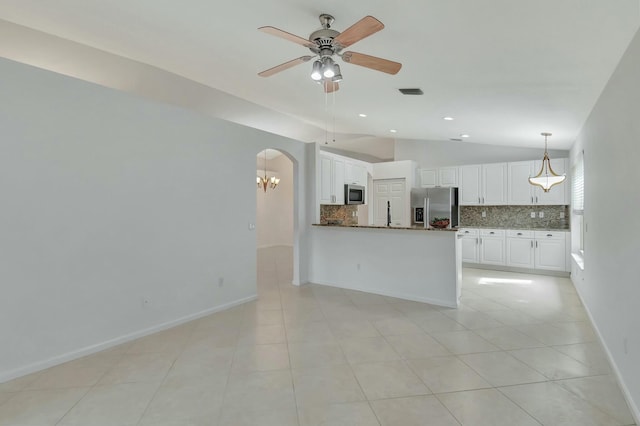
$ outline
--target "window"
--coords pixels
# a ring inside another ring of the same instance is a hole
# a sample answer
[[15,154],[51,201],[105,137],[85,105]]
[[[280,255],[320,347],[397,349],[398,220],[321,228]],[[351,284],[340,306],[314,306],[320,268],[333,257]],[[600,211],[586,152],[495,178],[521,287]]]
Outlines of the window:
[[584,250],[584,233],[585,229],[584,214],[584,152],[581,152],[578,157],[576,162],[572,169],[571,197],[572,211],[574,215],[572,219],[574,226],[572,226],[572,230],[576,233],[575,244],[573,244],[572,251],[583,254]]

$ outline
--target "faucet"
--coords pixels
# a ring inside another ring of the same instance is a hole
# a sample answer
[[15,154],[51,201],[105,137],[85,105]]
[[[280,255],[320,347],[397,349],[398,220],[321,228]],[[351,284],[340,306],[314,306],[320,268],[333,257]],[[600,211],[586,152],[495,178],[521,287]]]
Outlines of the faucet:
[[387,201],[387,227],[390,227],[391,221],[391,210],[390,201]]

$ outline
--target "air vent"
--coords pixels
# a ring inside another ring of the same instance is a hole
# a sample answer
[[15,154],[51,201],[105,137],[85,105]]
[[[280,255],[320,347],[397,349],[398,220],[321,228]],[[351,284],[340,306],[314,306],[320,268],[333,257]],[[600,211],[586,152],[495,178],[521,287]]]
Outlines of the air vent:
[[422,95],[425,93],[419,88],[403,88],[398,90],[405,95]]
[[458,138],[450,138],[451,141],[460,142],[462,142],[462,139]]

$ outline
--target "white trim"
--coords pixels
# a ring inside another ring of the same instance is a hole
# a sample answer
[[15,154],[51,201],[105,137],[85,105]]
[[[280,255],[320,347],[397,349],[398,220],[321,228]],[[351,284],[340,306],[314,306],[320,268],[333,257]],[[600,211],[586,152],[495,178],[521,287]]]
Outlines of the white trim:
[[495,265],[475,263],[463,262],[463,268],[470,268],[488,270],[492,270],[508,272],[523,273],[527,273],[529,274],[540,275],[562,277],[566,278],[570,277],[570,272],[564,271],[556,271],[541,269],[537,269],[523,268],[500,265]]
[[575,264],[580,270],[584,270],[584,257],[582,253],[580,253],[572,252],[571,255]]
[[358,291],[406,300],[441,306],[451,308],[457,308],[458,306],[439,299],[427,298],[417,296],[409,294],[399,293],[377,289],[369,287],[363,287],[344,285],[319,281],[313,281],[313,284]]
[[584,301],[578,287],[574,285],[574,286],[582,304],[595,331],[598,339],[605,352],[608,361],[613,370],[616,379],[625,399],[636,424],[640,424],[640,411],[634,401],[629,390],[626,385],[620,372],[597,326],[587,305]]
[[231,302],[226,304],[211,308],[151,327],[118,337],[44,360],[40,361],[15,369],[0,373],[0,383],[1,383],[39,371],[70,361],[108,349],[115,346],[183,324],[245,303],[257,300],[257,294]]

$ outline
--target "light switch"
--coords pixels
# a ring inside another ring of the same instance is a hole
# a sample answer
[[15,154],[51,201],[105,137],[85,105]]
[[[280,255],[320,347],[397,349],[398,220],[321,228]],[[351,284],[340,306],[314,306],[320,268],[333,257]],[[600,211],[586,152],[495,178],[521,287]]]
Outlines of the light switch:
[[249,223],[248,225],[248,229],[251,230],[255,230],[255,224],[253,223]]
[[539,213],[539,218],[544,218],[544,213],[545,212],[541,211]]
[[486,211],[482,211],[482,217],[485,218],[486,218]]
[[531,218],[535,218],[536,216],[535,212],[531,212],[530,215]]

